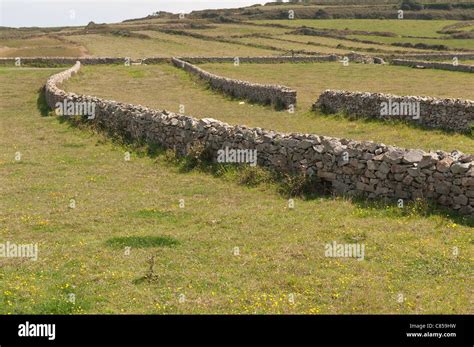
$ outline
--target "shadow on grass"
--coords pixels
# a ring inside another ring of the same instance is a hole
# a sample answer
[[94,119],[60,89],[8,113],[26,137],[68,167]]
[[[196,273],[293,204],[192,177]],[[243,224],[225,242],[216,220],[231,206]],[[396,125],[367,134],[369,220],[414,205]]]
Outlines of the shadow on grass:
[[167,236],[128,236],[126,237],[117,237],[111,238],[106,241],[106,245],[115,248],[122,248],[126,247],[139,248],[170,247],[180,244],[177,240],[171,237]]
[[45,90],[44,86],[38,90],[38,94],[36,104],[37,104],[37,108],[42,116],[44,117],[49,116],[49,114],[51,110],[48,105],[46,99],[45,94]]

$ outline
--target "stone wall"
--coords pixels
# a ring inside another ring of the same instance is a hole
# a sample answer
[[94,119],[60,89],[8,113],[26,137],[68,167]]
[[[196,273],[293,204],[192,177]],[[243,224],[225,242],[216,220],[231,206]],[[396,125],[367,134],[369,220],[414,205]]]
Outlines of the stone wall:
[[[321,62],[336,61],[340,58],[336,55],[323,55],[319,56],[266,56],[244,57],[238,57],[240,63],[302,63]],[[179,57],[180,60],[183,60],[192,64],[213,63],[217,63],[234,62],[236,57]]]
[[474,53],[464,52],[459,52],[455,53],[415,53],[393,54],[387,54],[383,55],[383,59],[412,59],[419,60],[417,59],[426,60],[452,60],[455,56],[460,60],[464,59],[469,60],[474,59]]
[[463,64],[453,65],[452,63],[434,62],[423,61],[407,60],[399,59],[395,59],[390,62],[394,65],[417,67],[429,68],[446,70],[455,71],[466,72],[470,72],[470,73],[474,72],[474,65],[467,65]]
[[[78,61],[87,65],[110,64],[125,64],[125,57],[82,57],[78,58],[72,57],[21,57],[21,61],[23,65],[40,64],[45,66],[50,65],[71,65]],[[239,61],[243,63],[301,63],[318,62],[337,61],[339,56],[333,55],[323,55],[321,56],[268,56],[246,57],[239,57]],[[194,64],[209,63],[234,62],[235,57],[183,57],[178,59]],[[144,64],[150,64],[169,63],[172,58],[164,57],[147,57],[142,59],[132,59],[132,61],[140,61]],[[0,65],[8,64],[12,66],[15,62],[16,57],[0,57]]]
[[202,143],[215,159],[218,149],[226,148],[257,150],[257,164],[279,172],[306,173],[307,177],[314,180],[314,184],[325,184],[338,194],[359,195],[371,198],[406,199],[427,198],[436,201],[440,204],[464,214],[474,215],[474,155],[466,155],[456,151],[449,153],[441,151],[431,152],[404,149],[371,142],[362,142],[308,134],[291,133],[287,134],[242,126],[234,126],[212,119],[198,119],[165,111],[154,110],[149,108],[65,92],[57,86],[78,71],[80,67],[79,61],[69,70],[52,76],[46,83],[45,94],[48,105],[54,109],[57,102],[92,102],[96,104],[95,118],[88,121],[114,135],[149,144],[158,144],[166,148],[174,149],[184,155],[192,143]]
[[[21,64],[26,66],[31,65],[51,66],[60,65],[71,65],[78,61],[85,65],[117,64],[125,64],[127,58],[123,57],[83,57],[79,58],[69,57],[21,57]],[[139,62],[146,64],[170,63],[170,58],[160,57],[148,57],[150,58],[136,59],[131,59],[129,63]],[[17,58],[9,57],[7,58],[0,58],[0,65],[14,65]]]
[[[433,128],[438,128],[460,132],[469,132],[474,121],[474,101],[459,99],[440,99],[431,97],[411,96],[398,96],[389,94],[332,90],[326,90],[320,95],[318,100],[313,106],[313,110],[318,108],[327,113],[335,113],[342,112],[359,117],[383,119],[394,119],[412,122]],[[392,111],[397,104],[404,107],[416,103],[419,105],[419,115],[410,112],[402,114],[404,112],[391,112],[391,114],[382,114],[383,105],[389,106]]]
[[253,83],[239,80],[222,77],[208,72],[192,64],[178,58],[172,58],[172,63],[176,66],[183,69],[188,72],[197,76],[207,82],[214,89],[221,91],[230,96],[263,104],[270,104],[278,108],[287,108],[291,105],[296,105],[296,91],[284,86]]

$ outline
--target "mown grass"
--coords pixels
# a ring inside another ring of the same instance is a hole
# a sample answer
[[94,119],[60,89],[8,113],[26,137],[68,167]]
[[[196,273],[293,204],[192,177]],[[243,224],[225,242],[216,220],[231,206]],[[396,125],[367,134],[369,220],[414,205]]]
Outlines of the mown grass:
[[[217,92],[207,89],[200,81],[196,80],[183,71],[166,64],[153,66],[142,66],[129,68],[117,66],[84,67],[81,73],[65,85],[67,89],[76,92],[124,101],[177,112],[183,104],[185,113],[196,117],[210,117],[234,124],[242,124],[287,132],[313,133],[323,135],[362,140],[371,140],[409,148],[442,149],[449,151],[456,149],[469,153],[474,153],[474,139],[465,135],[448,133],[438,130],[423,130],[409,125],[389,123],[378,121],[350,120],[341,116],[327,116],[309,110],[323,89],[340,89],[370,91],[380,91],[403,95],[429,95],[441,97],[459,97],[474,98],[469,86],[471,77],[469,74],[437,70],[419,70],[403,67],[351,64],[347,68],[338,63],[314,63],[312,64],[240,64],[239,68],[231,64],[203,64],[203,68],[221,75],[257,82],[283,84],[296,89],[298,93],[298,103],[295,113],[291,114],[284,111],[276,112],[270,107],[265,107],[227,98]],[[132,71],[146,71],[146,76],[139,81],[130,79]],[[156,93],[156,86],[160,86],[160,93]],[[125,86],[118,90],[115,85]]]
[[[8,314],[32,313],[285,313],[472,313],[469,276],[472,265],[472,223],[441,212],[431,213],[410,204],[400,211],[395,205],[367,203],[340,198],[319,197],[311,199],[295,198],[295,208],[288,209],[288,197],[277,192],[273,183],[243,186],[235,181],[232,172],[216,177],[196,167],[182,170],[178,160],[160,151],[116,143],[85,128],[78,128],[53,116],[43,116],[37,105],[44,104],[38,89],[55,69],[16,69],[0,68],[0,80],[5,89],[0,98],[3,106],[0,111],[0,204],[0,240],[18,243],[39,243],[39,261],[1,258],[0,287],[0,312]],[[324,257],[324,244],[334,242],[362,242],[366,245],[365,261]],[[123,159],[126,150],[132,153],[130,162]],[[76,209],[69,208],[70,198],[76,199]],[[93,68],[86,68],[83,78],[94,72]],[[166,90],[167,85],[161,85],[155,96]],[[129,73],[117,67],[117,76]],[[21,161],[15,161],[15,152],[21,152]],[[132,88],[127,92],[139,95],[141,91]],[[75,303],[68,300],[71,294],[75,294]],[[108,81],[115,86],[115,78]]]

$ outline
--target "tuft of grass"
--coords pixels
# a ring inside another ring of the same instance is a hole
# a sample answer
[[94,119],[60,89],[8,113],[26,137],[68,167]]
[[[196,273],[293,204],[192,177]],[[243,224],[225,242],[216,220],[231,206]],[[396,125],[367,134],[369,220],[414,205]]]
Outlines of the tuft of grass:
[[168,211],[163,211],[153,208],[149,208],[140,210],[137,211],[132,213],[133,216],[142,218],[155,219],[159,219],[176,220],[176,217],[172,212]]
[[130,69],[128,72],[129,76],[135,79],[139,79],[145,77],[146,75],[145,71],[144,70],[136,69]]

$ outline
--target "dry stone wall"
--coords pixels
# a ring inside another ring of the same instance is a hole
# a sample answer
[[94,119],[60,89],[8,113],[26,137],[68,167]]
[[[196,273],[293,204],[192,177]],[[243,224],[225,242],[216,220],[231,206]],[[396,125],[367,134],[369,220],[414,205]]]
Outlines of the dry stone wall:
[[[27,65],[33,64],[50,65],[73,65],[77,60],[84,64],[90,65],[109,64],[124,64],[127,57],[83,57],[79,58],[69,57],[21,57],[21,63]],[[320,62],[337,61],[339,56],[333,55],[323,55],[321,56],[267,56],[245,57],[238,57],[240,62],[245,63],[301,63]],[[178,58],[193,64],[208,63],[235,62],[235,57],[199,57],[184,57]],[[144,64],[151,64],[168,63],[172,60],[170,57],[148,57],[136,60]],[[17,59],[13,57],[0,57],[0,65],[10,64],[13,65]],[[136,61],[133,58],[131,61]]]
[[[336,61],[340,58],[336,55],[322,55],[320,56],[266,56],[244,57],[238,57],[240,63],[300,63],[323,62]],[[213,63],[217,63],[234,62],[237,57],[179,57],[180,60],[183,60],[192,64]]]
[[[35,64],[43,66],[66,65],[71,65],[78,61],[79,61],[83,64],[90,65],[115,64],[125,64],[128,58],[124,57],[85,57],[81,58],[67,57],[20,57],[20,65],[33,65]],[[137,59],[139,60],[130,59],[129,62],[132,63],[136,61],[146,64],[170,63],[170,58],[162,57],[149,57],[151,58]],[[17,59],[9,57],[7,58],[0,58],[0,65],[5,65],[7,64],[14,65]]]
[[447,70],[454,71],[467,72],[474,73],[474,65],[459,64],[455,65],[451,63],[435,62],[422,61],[408,60],[399,59],[395,59],[390,62],[394,65],[404,66],[417,67],[429,68]]
[[335,90],[326,90],[320,95],[318,100],[313,106],[313,110],[318,108],[327,113],[335,113],[342,112],[359,117],[383,119],[392,119],[403,120],[423,125],[428,127],[452,130],[459,132],[467,132],[471,130],[471,125],[474,124],[474,101],[459,99],[440,99],[431,97],[411,96],[400,96],[388,94],[361,92],[355,92]]
[[451,60],[454,58],[469,60],[474,59],[474,52],[468,53],[470,52],[459,52],[455,53],[405,53],[401,55],[399,54],[389,54],[383,55],[384,59],[412,59],[419,60],[417,59],[426,60]]
[[198,119],[179,114],[151,109],[145,107],[101,99],[94,97],[65,92],[57,86],[81,69],[79,61],[71,69],[53,76],[46,82],[45,94],[49,107],[55,108],[56,103],[65,101],[77,103],[90,102],[95,103],[95,117],[88,121],[116,136],[120,136],[145,143],[155,144],[174,149],[184,155],[192,143],[202,143],[215,159],[216,152],[226,147],[245,150],[257,150],[257,164],[279,172],[305,173],[308,178],[314,179],[314,184],[326,183],[335,193],[366,196],[370,198],[406,199],[427,198],[436,201],[440,204],[464,214],[474,215],[474,156],[455,151],[451,153],[441,151],[427,152],[420,150],[410,150],[369,142],[362,142],[316,135],[293,133],[288,134],[242,126],[233,126],[210,118]]
[[188,72],[197,76],[207,82],[214,89],[219,90],[230,96],[263,104],[270,104],[278,108],[286,108],[296,105],[296,91],[284,86],[253,83],[239,80],[222,77],[208,72],[190,63],[178,58],[172,58],[172,63],[176,66],[183,69]]

